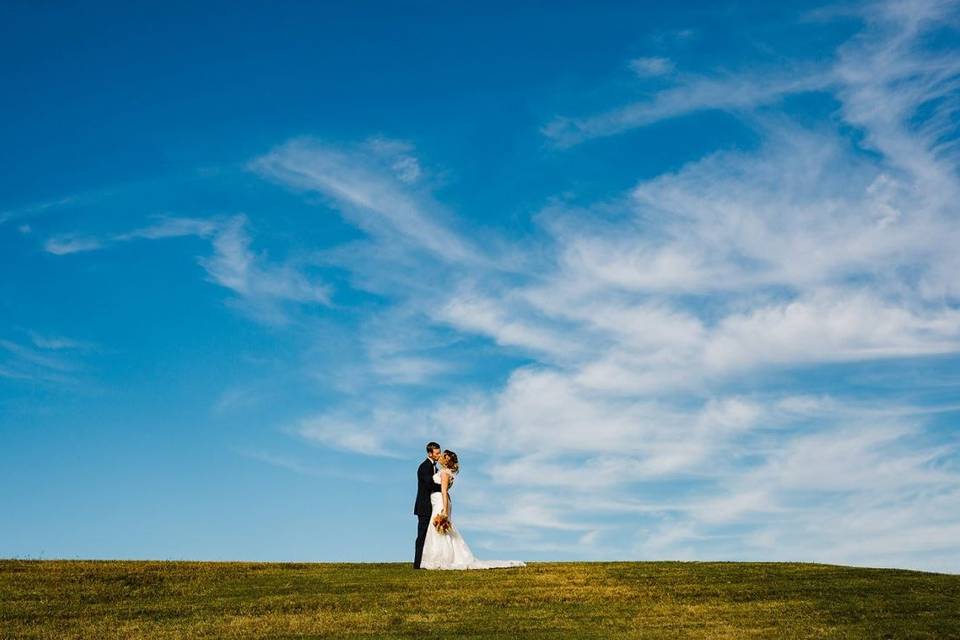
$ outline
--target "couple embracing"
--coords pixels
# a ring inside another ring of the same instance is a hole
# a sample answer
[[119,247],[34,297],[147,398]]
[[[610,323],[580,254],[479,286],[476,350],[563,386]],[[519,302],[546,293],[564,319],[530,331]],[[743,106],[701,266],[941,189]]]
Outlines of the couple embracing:
[[459,472],[459,461],[455,452],[442,449],[435,441],[426,445],[427,458],[420,464],[417,473],[418,487],[414,511],[418,518],[418,533],[416,541],[414,569],[480,569],[527,566],[521,561],[477,560],[452,522],[450,493]]

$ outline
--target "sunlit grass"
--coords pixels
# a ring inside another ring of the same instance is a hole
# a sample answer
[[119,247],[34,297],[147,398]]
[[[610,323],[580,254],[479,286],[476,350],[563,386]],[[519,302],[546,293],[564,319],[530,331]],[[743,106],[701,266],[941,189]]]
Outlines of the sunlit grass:
[[960,576],[810,564],[720,563],[535,563],[525,568],[466,572],[414,571],[406,564],[330,564],[0,560],[0,638],[473,638],[960,638]]

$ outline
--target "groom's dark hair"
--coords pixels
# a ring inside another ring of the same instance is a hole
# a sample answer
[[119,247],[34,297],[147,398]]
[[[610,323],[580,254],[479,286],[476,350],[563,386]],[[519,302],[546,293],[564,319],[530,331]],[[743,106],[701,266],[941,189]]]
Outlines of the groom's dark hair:
[[438,450],[442,448],[440,446],[438,443],[434,442],[430,442],[426,444],[426,449],[427,453],[429,453],[434,450]]

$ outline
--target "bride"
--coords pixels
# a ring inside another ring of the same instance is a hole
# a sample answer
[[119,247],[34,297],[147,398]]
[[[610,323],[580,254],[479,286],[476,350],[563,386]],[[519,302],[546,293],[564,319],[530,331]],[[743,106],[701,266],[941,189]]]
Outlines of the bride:
[[421,567],[425,569],[480,569],[527,566],[521,561],[493,560],[484,561],[476,559],[450,518],[450,528],[442,534],[435,525],[439,516],[451,517],[450,491],[459,471],[458,457],[453,451],[445,450],[441,455],[438,461],[440,468],[432,479],[441,486],[441,490],[430,494],[432,510],[430,524],[424,544]]

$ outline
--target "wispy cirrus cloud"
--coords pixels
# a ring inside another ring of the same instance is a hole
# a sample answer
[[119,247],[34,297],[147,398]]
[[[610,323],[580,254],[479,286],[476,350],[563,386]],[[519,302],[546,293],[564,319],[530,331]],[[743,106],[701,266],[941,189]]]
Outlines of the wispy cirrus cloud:
[[629,67],[640,77],[653,77],[666,75],[672,72],[675,66],[673,62],[668,58],[656,56],[635,58],[629,62]]
[[[559,544],[539,529],[567,532],[588,545],[651,557],[764,557],[960,568],[960,549],[944,534],[960,527],[955,508],[959,493],[955,443],[926,426],[932,415],[951,416],[956,406],[917,406],[895,396],[866,402],[850,389],[808,395],[800,371],[869,362],[893,374],[900,359],[960,354],[960,313],[955,279],[957,235],[954,94],[958,58],[953,52],[928,48],[925,34],[956,11],[951,3],[880,4],[863,13],[864,29],[825,63],[697,77],[683,74],[648,101],[576,119],[557,119],[543,130],[561,148],[703,109],[733,110],[758,132],[759,148],[716,152],[592,206],[552,204],[537,217],[540,235],[520,268],[504,273],[492,256],[437,251],[420,234],[449,239],[456,225],[420,224],[404,237],[387,201],[420,202],[398,181],[339,180],[367,161],[294,148],[302,166],[320,166],[320,173],[270,171],[271,177],[324,194],[355,210],[346,217],[371,233],[405,238],[403,247],[442,256],[442,263],[422,263],[418,273],[439,283],[428,289],[393,278],[388,266],[405,263],[405,250],[386,257],[357,284],[400,303],[431,325],[486,341],[525,360],[495,389],[466,386],[425,402],[379,395],[368,406],[314,415],[304,426],[318,444],[376,454],[434,437],[483,462],[473,496],[497,491],[498,503],[536,505],[537,511],[491,511],[480,502],[466,505],[469,523],[495,534],[525,535],[530,546]],[[780,107],[782,97],[815,90],[838,100],[840,121],[801,125]],[[667,493],[642,500],[624,498],[667,486]]]
[[219,222],[211,220],[171,217],[160,217],[153,224],[127,232],[104,236],[81,235],[72,233],[53,236],[45,241],[44,248],[47,252],[57,255],[62,255],[101,250],[116,244],[142,239],[151,240],[192,236],[209,237],[219,228]]
[[[952,514],[958,505],[960,476],[950,461],[956,452],[951,448],[915,445],[923,436],[923,429],[915,423],[870,419],[831,426],[787,440],[759,466],[723,480],[724,491],[715,497],[691,503],[636,548],[644,557],[673,555],[700,539],[719,538],[719,546],[730,558],[802,558],[820,561],[891,566],[917,566],[938,570],[956,566],[956,548],[949,538],[959,527]],[[732,526],[740,527],[736,542],[724,541],[721,532]]]
[[289,261],[274,264],[265,254],[252,251],[252,240],[248,231],[249,221],[246,215],[239,215],[206,219],[173,217],[167,216],[159,218],[152,224],[134,230],[101,237],[81,236],[71,234],[52,237],[45,242],[44,249],[48,252],[60,256],[84,252],[104,250],[118,244],[141,240],[159,240],[187,237],[197,237],[209,240],[213,251],[212,255],[198,258],[210,281],[228,289],[236,294],[235,302],[245,311],[260,320],[272,324],[283,324],[289,320],[285,304],[331,304],[332,287],[304,273],[303,266]]
[[298,475],[312,477],[340,478],[347,479],[352,482],[373,483],[375,479],[366,475],[341,471],[318,465],[287,455],[252,449],[240,448],[233,451],[239,455]]
[[382,408],[373,410],[369,417],[370,422],[362,425],[355,423],[355,416],[348,413],[338,415],[329,413],[303,419],[297,424],[286,429],[287,432],[302,439],[307,442],[342,451],[372,456],[403,458],[404,456],[392,448],[391,438],[387,434],[396,426],[391,422],[397,418]]
[[80,236],[68,234],[47,239],[44,244],[44,249],[49,253],[56,255],[68,255],[73,253],[77,253],[98,250],[104,247],[103,241],[97,238]]
[[338,147],[309,137],[290,141],[251,162],[249,168],[263,177],[300,191],[322,194],[348,220],[374,237],[404,244],[409,249],[425,251],[442,259],[454,261],[476,260],[478,254],[468,241],[452,229],[450,215],[431,198],[428,191],[419,189],[418,185],[423,179],[423,171],[410,146],[404,142],[375,137],[361,144],[350,147]]
[[43,212],[74,203],[81,197],[79,196],[68,196],[64,197],[0,211],[0,226],[10,221],[29,217],[43,213]]
[[[112,236],[56,236],[46,249],[64,256],[140,239],[194,236],[210,241],[211,253],[199,259],[205,273],[258,320],[283,321],[287,304],[330,305],[333,289],[310,275],[311,267],[335,266],[348,274],[349,286],[377,302],[348,309],[362,319],[345,332],[336,376],[312,375],[334,398],[281,429],[299,441],[339,451],[394,458],[432,438],[461,452],[471,489],[465,493],[461,520],[495,540],[543,550],[580,548],[586,556],[802,559],[960,569],[957,451],[954,432],[930,426],[957,413],[953,403],[916,403],[908,396],[940,383],[938,399],[952,383],[900,377],[903,359],[955,358],[960,351],[956,146],[957,55],[932,43],[931,30],[955,26],[955,3],[915,2],[864,5],[861,32],[824,60],[695,75],[676,68],[666,55],[623,61],[638,74],[669,84],[646,100],[547,123],[542,133],[562,153],[590,153],[584,142],[711,108],[735,113],[761,140],[755,148],[717,151],[589,205],[557,197],[536,216],[533,234],[481,244],[433,194],[432,171],[409,143],[377,137],[349,145],[298,137],[249,162],[253,174],[320,202],[360,230],[363,239],[280,262],[255,248],[255,225],[243,215],[209,221],[173,219]],[[831,97],[838,109],[815,125],[793,117],[784,98],[813,92]],[[826,380],[865,365],[898,385],[829,385]],[[310,325],[296,327],[305,342],[337,343]],[[301,472],[300,463],[260,456],[266,462]]]
[[254,253],[251,248],[251,239],[247,231],[248,219],[243,215],[237,215],[223,222],[212,239],[213,255],[198,259],[212,281],[233,291],[244,308],[258,318],[271,323],[282,323],[287,320],[281,303],[321,304],[330,305],[331,289],[328,285],[316,282],[290,263],[272,264],[261,255]]
[[96,345],[86,341],[77,340],[56,335],[47,334],[43,334],[30,330],[29,334],[34,345],[38,348],[46,350],[64,351],[71,350],[87,351],[96,348]]
[[83,368],[79,355],[96,348],[92,343],[58,336],[45,335],[35,332],[29,332],[30,340],[0,339],[0,378],[31,383],[74,384],[77,380],[77,375]]
[[[676,85],[658,93],[650,100],[628,104],[602,113],[583,117],[558,116],[544,126],[541,132],[558,148],[567,148],[591,139],[615,135],[664,120],[711,109],[742,113],[760,106],[773,104],[782,98],[795,93],[826,90],[835,83],[830,72],[815,65],[799,65],[797,69],[787,71],[776,69],[764,73],[755,71],[748,75],[727,74],[724,78],[679,72],[675,74]],[[647,62],[640,65],[645,75],[662,75],[666,73],[666,65]],[[665,69],[655,73],[651,73],[651,67]]]

